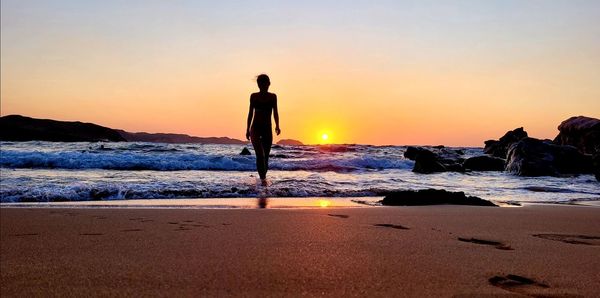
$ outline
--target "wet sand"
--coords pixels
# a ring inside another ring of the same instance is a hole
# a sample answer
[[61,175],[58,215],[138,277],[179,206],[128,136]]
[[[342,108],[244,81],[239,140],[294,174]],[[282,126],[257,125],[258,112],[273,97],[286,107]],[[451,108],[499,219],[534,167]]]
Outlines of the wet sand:
[[36,295],[119,296],[299,296],[468,296],[600,296],[600,208],[594,207],[536,205],[517,208],[502,208],[457,206],[225,210],[209,209],[73,208],[0,208],[1,293],[3,297]]

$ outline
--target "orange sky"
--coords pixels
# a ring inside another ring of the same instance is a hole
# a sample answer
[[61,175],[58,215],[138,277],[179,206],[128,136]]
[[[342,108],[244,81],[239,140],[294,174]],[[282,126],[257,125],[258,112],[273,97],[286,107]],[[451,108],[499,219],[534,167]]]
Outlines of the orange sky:
[[508,130],[523,126],[533,137],[553,138],[561,121],[573,115],[600,116],[600,5],[592,1],[571,5],[567,2],[524,4],[518,1],[481,2],[457,1],[452,5],[405,1],[374,5],[359,1],[342,7],[326,1],[317,8],[308,4],[231,5],[211,2],[182,1],[174,3],[163,1],[105,1],[83,4],[76,1],[2,1],[1,86],[1,115],[21,114],[33,117],[94,122],[105,126],[133,131],[184,133],[199,136],[226,136],[243,139],[249,94],[256,91],[255,76],[263,72],[269,74],[272,82],[271,91],[278,94],[283,138],[298,139],[306,143],[317,143],[326,131],[333,143],[392,144],[433,144],[482,146],[484,140],[499,137]]

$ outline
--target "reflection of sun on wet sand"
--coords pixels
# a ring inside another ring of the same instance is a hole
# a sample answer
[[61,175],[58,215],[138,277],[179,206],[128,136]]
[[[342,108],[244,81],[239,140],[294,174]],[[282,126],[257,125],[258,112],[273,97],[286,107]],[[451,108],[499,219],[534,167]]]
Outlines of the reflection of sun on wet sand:
[[1,208],[0,213],[1,292],[5,296],[54,295],[112,295],[227,296],[235,294],[252,296],[275,295],[323,295],[398,296],[511,295],[554,296],[569,295],[598,296],[597,277],[600,260],[598,253],[600,214],[595,207],[553,206],[527,206],[520,208],[503,208],[452,206],[338,208],[321,206],[321,201],[336,204],[336,199],[314,198],[312,208],[278,209],[236,209],[44,208]]

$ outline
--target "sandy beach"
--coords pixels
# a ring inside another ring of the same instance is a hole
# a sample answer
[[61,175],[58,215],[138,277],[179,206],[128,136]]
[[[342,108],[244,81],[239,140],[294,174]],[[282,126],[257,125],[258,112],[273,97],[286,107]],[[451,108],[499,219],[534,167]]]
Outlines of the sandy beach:
[[592,207],[533,205],[517,208],[471,207],[459,206],[219,210],[214,209],[66,208],[1,208],[1,296],[199,296],[441,296],[600,296],[600,209]]

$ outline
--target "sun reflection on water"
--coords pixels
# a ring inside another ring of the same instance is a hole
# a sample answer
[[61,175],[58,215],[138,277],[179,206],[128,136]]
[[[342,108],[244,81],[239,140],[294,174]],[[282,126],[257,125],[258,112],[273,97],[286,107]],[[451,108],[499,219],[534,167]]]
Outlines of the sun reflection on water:
[[319,200],[318,203],[319,206],[325,208],[330,206],[331,202],[328,200]]

